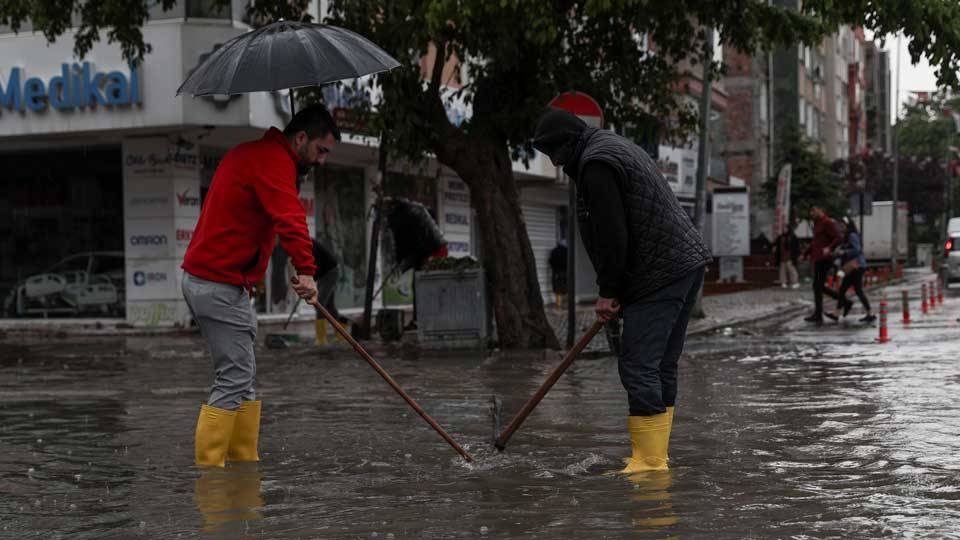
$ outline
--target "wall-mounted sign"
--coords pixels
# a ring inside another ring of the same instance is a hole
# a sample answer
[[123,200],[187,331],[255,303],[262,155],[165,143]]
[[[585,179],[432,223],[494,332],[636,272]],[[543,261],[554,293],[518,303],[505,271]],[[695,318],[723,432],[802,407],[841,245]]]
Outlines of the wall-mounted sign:
[[35,112],[40,112],[50,108],[57,110],[66,110],[142,104],[139,69],[131,66],[128,73],[119,71],[97,72],[89,61],[81,64],[62,63],[60,73],[46,81],[38,77],[28,77],[24,68],[18,67],[11,68],[6,81],[0,87],[0,106],[12,111],[22,111],[26,109]]
[[126,293],[127,299],[132,301],[143,300],[164,300],[177,299],[179,291],[181,271],[175,259],[126,259]]
[[125,251],[128,262],[131,258],[141,258],[164,259],[173,257],[175,253],[175,240],[172,220],[168,218],[153,218],[133,219],[127,218],[125,222]]
[[[124,142],[123,149],[123,155],[124,177],[128,182],[136,178],[169,176],[175,172],[194,173],[199,170],[200,159],[196,145],[188,143],[184,144],[177,144],[162,137],[153,137],[138,139],[129,139]],[[199,197],[198,193],[194,192],[193,197]],[[191,197],[188,192],[184,197]]]
[[136,326],[165,326],[180,325],[185,326],[189,324],[190,316],[189,309],[184,300],[132,300],[127,303],[127,321]]
[[471,246],[472,235],[471,224],[472,210],[470,204],[469,190],[463,181],[452,179],[445,179],[442,213],[439,219],[447,245],[448,253],[450,257],[462,257],[470,255],[472,251]]
[[747,188],[718,188],[713,191],[712,199],[713,203],[712,248],[714,255],[721,256],[745,256],[750,254],[750,227],[749,194]]

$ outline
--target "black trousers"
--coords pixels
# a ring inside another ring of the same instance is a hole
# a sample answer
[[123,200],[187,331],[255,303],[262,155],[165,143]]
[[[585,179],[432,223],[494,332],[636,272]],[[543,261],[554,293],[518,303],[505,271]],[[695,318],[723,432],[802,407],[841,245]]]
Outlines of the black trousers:
[[700,268],[677,281],[623,308],[623,330],[622,347],[619,360],[619,372],[622,383],[628,395],[630,416],[650,416],[666,412],[666,407],[675,405],[678,383],[678,361],[684,347],[687,325],[704,277],[704,269]]
[[[845,275],[841,283],[838,297],[844,299],[848,290],[852,286],[866,311],[869,313],[871,309],[869,301],[863,290],[863,279],[865,271],[862,267],[857,269]],[[838,306],[842,310],[844,302],[838,300]]]
[[832,289],[826,288],[826,282],[829,272],[832,267],[832,261],[828,259],[816,262],[814,268],[814,275],[813,288],[815,304],[815,309],[814,316],[818,317],[822,317],[823,311],[823,295],[825,294],[838,301],[841,297]]

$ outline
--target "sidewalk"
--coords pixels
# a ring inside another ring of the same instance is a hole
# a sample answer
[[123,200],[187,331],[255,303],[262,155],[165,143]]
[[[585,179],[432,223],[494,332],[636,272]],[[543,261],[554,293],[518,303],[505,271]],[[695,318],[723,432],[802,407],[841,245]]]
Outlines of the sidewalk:
[[[775,287],[704,297],[702,304],[705,317],[700,319],[691,319],[688,328],[688,336],[703,334],[725,327],[740,324],[812,305],[812,293],[808,283],[797,289],[786,289]],[[548,305],[546,309],[547,317],[562,345],[565,346],[567,333],[567,314],[566,307],[559,309],[554,305]],[[577,337],[587,330],[595,320],[592,304],[582,304],[577,306]],[[599,334],[585,350],[593,352],[608,350],[607,340]]]

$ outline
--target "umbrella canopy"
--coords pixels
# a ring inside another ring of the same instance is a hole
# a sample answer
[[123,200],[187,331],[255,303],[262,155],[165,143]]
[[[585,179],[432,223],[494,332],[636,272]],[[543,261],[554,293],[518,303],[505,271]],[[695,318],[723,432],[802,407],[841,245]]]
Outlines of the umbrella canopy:
[[212,53],[200,66],[191,73],[178,90],[177,94],[186,93],[198,96],[218,94],[222,95],[313,86],[349,79],[391,70],[401,64],[369,40],[353,32],[333,26],[282,20],[256,30],[237,36]]

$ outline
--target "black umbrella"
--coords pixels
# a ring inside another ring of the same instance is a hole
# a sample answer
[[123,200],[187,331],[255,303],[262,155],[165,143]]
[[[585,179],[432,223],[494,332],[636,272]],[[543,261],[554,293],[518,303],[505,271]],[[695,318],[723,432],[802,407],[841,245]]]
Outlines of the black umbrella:
[[177,92],[199,96],[215,94],[224,95],[315,86],[387,71],[399,67],[399,63],[371,41],[349,30],[327,25],[281,20],[264,27],[235,37],[214,52],[188,76]]

